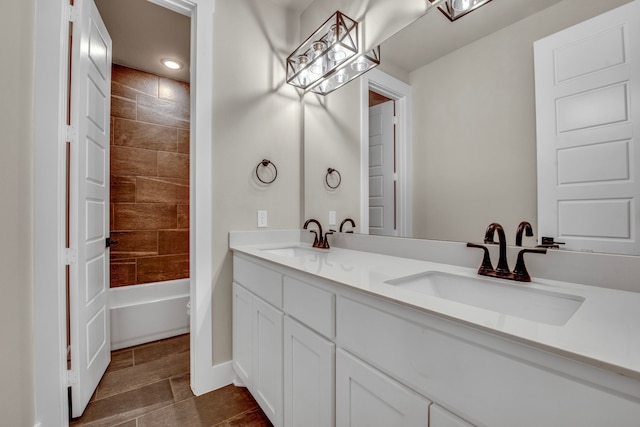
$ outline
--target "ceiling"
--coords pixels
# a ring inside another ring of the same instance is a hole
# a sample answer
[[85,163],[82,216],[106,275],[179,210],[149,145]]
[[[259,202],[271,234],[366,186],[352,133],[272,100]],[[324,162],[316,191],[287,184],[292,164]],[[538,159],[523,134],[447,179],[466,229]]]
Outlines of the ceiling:
[[381,47],[381,54],[382,62],[388,62],[409,73],[445,55],[487,35],[557,3],[562,0],[493,0],[488,3],[466,15],[452,22],[438,10],[434,9],[383,43]]
[[[145,0],[94,0],[113,41],[113,62],[117,64],[186,82],[189,82],[190,48],[190,18],[157,5]],[[164,58],[170,58],[179,60],[185,66],[180,70],[172,71],[163,66],[160,61]]]
[[[182,81],[189,82],[190,44],[190,18],[162,7],[147,0],[94,0],[113,40],[113,62],[133,68]],[[562,0],[494,0],[453,22],[435,9],[382,44],[382,61],[398,67],[406,72],[410,72],[442,56],[510,24],[557,3]],[[301,13],[313,0],[270,0],[276,4]],[[183,70],[173,71],[165,68],[160,61],[164,58],[176,59],[184,64]]]
[[[172,11],[153,3],[154,0],[94,0],[113,41],[113,62],[117,64],[182,81],[188,82],[190,77],[189,69],[190,61],[190,18]],[[313,0],[270,0],[274,3],[301,13]],[[178,60],[184,64],[183,70],[172,71],[166,68],[159,62],[164,58],[172,58]]]
[[281,6],[289,8],[301,13],[303,11],[315,0],[271,0],[272,2]]

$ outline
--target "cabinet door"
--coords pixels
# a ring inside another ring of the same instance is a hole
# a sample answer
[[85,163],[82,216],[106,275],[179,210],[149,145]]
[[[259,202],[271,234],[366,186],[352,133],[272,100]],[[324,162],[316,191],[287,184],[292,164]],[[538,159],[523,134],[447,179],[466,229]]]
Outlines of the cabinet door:
[[235,283],[233,285],[233,305],[232,303],[233,315],[232,348],[233,354],[233,368],[240,382],[251,389],[252,367],[252,343],[253,337],[252,333],[253,317],[253,297],[247,290]]
[[285,426],[295,427],[300,426],[311,427],[334,426],[334,393],[335,345],[291,318],[287,316],[284,321],[284,377],[285,381],[284,390]]
[[283,313],[259,298],[253,297],[253,363],[252,394],[272,423],[276,426],[282,426],[283,412]]
[[429,409],[429,427],[473,427],[473,426],[450,412],[446,410],[435,404],[432,404]]
[[338,427],[428,427],[428,419],[429,401],[411,390],[346,352],[339,349],[336,353],[336,423]]

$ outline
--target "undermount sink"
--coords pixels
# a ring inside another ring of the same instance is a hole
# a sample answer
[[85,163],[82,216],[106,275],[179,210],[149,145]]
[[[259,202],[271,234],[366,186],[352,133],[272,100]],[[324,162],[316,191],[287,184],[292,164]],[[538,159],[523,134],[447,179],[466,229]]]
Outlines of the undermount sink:
[[298,246],[289,246],[287,247],[262,249],[262,251],[270,254],[275,255],[286,257],[302,257],[310,255],[318,255],[319,251],[315,249]]
[[497,280],[480,277],[473,277],[441,272],[431,271],[384,282],[395,286],[432,296],[445,299],[480,308],[545,324],[560,326],[565,324],[573,315],[584,301],[584,297],[532,288],[527,285],[508,283],[501,283]]

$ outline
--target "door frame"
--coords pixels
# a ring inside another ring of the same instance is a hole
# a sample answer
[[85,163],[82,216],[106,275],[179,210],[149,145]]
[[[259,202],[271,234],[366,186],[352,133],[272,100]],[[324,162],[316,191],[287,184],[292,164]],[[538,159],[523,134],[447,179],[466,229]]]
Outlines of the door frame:
[[369,178],[368,174],[369,164],[369,89],[395,101],[396,109],[396,154],[398,183],[397,184],[397,224],[399,237],[412,237],[412,165],[411,161],[412,141],[412,118],[411,111],[412,107],[411,86],[377,69],[373,69],[365,74],[360,79],[360,111],[361,137],[360,148],[361,156],[360,169],[361,173],[360,210],[361,233],[369,235]]
[[[68,425],[66,343],[65,239],[66,122],[68,28],[70,12],[68,0],[35,0],[34,139],[34,176],[33,199],[34,203],[33,304],[34,392],[36,426]],[[229,383],[232,373],[230,365],[212,366],[212,322],[211,303],[213,276],[212,266],[213,252],[213,154],[212,150],[213,130],[211,125],[213,88],[213,17],[215,0],[152,0],[156,4],[191,17],[191,76],[190,179],[190,228],[191,362],[191,387],[197,395]]]

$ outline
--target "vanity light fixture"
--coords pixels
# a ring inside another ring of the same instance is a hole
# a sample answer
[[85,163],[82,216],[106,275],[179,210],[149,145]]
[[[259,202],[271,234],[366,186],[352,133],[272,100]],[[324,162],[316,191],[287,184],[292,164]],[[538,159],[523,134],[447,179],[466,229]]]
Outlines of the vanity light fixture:
[[332,74],[328,76],[321,82],[310,89],[315,94],[325,95],[335,90],[380,64],[380,45],[370,51],[359,55],[350,62],[335,70]]
[[178,70],[183,68],[183,64],[181,62],[174,59],[166,58],[162,58],[161,63],[167,68],[173,70]]
[[448,0],[444,1],[438,0],[426,0],[431,3],[438,3],[438,9],[449,19],[453,21],[461,17],[487,3],[492,0]]
[[286,59],[286,82],[304,90],[310,90],[318,94],[325,95],[333,91],[372,68],[380,63],[380,51],[379,46],[371,51],[361,54],[359,50],[359,34],[358,23],[341,12],[337,11],[308,38]]

